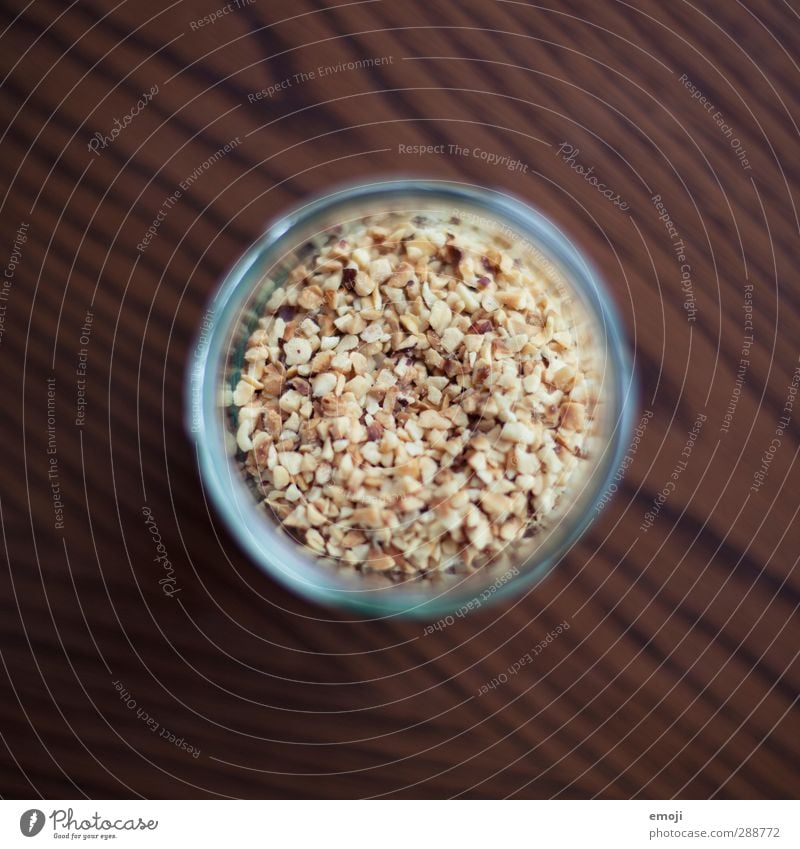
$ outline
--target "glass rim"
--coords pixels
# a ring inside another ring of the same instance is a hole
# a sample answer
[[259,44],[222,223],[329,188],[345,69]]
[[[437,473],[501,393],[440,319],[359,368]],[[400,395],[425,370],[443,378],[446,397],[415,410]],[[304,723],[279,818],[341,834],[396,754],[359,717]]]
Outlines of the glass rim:
[[[588,527],[595,516],[591,508],[608,488],[623,459],[639,405],[639,394],[621,320],[608,288],[594,267],[551,219],[525,201],[502,191],[452,181],[395,177],[387,180],[345,185],[297,206],[274,219],[232,266],[205,307],[214,319],[207,337],[200,331],[190,349],[185,390],[186,429],[196,448],[200,476],[217,514],[249,558],[266,574],[303,597],[326,606],[381,618],[394,617],[428,619],[450,615],[476,598],[475,588],[463,594],[454,589],[438,596],[404,590],[393,594],[391,586],[380,593],[380,600],[302,580],[290,570],[281,569],[243,521],[241,506],[231,500],[230,481],[231,459],[222,449],[226,437],[219,415],[220,366],[227,344],[244,307],[263,275],[251,280],[252,271],[269,269],[270,250],[293,229],[312,221],[319,214],[361,200],[412,195],[485,209],[488,217],[500,224],[510,223],[519,236],[559,261],[567,270],[567,283],[587,298],[603,331],[614,398],[612,428],[602,458],[584,486],[587,492],[580,496],[585,505],[549,549],[539,557],[538,550],[523,561],[517,574],[500,586],[479,607],[522,592],[545,578]],[[267,529],[271,518],[259,514],[258,521]],[[253,509],[259,507],[248,490]],[[243,474],[240,490],[247,490]]]

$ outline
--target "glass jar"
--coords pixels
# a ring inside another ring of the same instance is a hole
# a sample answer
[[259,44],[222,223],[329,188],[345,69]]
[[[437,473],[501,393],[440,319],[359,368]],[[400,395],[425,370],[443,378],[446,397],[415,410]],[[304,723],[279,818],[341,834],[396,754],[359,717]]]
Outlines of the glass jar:
[[[400,179],[344,188],[304,204],[274,222],[226,276],[209,306],[190,362],[187,384],[187,426],[197,450],[201,477],[213,504],[237,542],[261,569],[299,594],[314,601],[371,616],[412,616],[430,618],[460,615],[506,595],[519,592],[543,578],[588,526],[626,451],[637,400],[630,359],[616,310],[597,274],[563,233],[541,213],[505,193],[443,181]],[[498,561],[482,569],[437,575],[435,579],[392,580],[383,575],[333,567],[318,560],[289,537],[264,507],[244,472],[235,441],[236,418],[230,395],[238,380],[246,344],[272,292],[323,238],[342,233],[355,221],[399,211],[409,216],[446,215],[501,236],[526,253],[534,264],[544,266],[571,307],[583,350],[595,371],[597,401],[591,421],[591,432],[578,469],[570,480],[568,497],[562,497],[542,528],[508,549]]]

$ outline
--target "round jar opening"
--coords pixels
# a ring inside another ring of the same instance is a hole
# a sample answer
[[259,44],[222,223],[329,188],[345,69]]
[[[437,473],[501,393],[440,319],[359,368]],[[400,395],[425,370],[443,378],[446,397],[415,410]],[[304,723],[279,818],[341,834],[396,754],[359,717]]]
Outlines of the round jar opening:
[[588,523],[595,504],[617,464],[630,420],[631,374],[616,317],[599,280],[568,240],[542,215],[518,201],[493,192],[423,181],[395,181],[343,190],[309,204],[276,223],[228,275],[212,305],[214,316],[196,372],[194,431],[210,493],[240,543],[266,570],[308,597],[372,613],[434,615],[489,593],[492,598],[542,577]]

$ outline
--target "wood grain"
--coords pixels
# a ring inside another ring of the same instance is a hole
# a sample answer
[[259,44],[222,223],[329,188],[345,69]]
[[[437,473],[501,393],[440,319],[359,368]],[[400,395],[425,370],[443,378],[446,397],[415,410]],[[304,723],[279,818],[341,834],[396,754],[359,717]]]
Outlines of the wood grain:
[[[795,797],[800,792],[798,700],[798,465],[800,404],[790,410],[798,374],[798,9],[791,2],[695,3],[473,0],[464,3],[253,1],[199,27],[222,3],[9,1],[2,10],[2,242],[2,336],[3,532],[0,792],[7,797],[646,797]],[[409,172],[513,191],[549,214],[600,269],[615,297],[633,345],[647,428],[615,496],[547,581],[514,601],[483,609],[428,637],[420,623],[357,620],[301,602],[265,577],[243,556],[207,505],[183,425],[182,388],[190,344],[221,275],[274,215],[341,182]],[[163,595],[142,505],[151,508],[182,589],[173,599]],[[565,620],[572,626],[507,683],[478,698],[477,692]],[[238,137],[240,143],[200,174],[167,213],[144,252],[137,249],[165,201],[214,153]],[[673,239],[652,200],[658,194],[685,248],[696,312],[690,322]],[[641,522],[669,481],[699,414],[707,416],[685,466],[649,530]],[[558,152],[564,145],[630,208],[614,206]],[[400,144],[461,145],[471,154],[402,155]],[[86,422],[75,425],[81,349],[85,349]],[[488,164],[475,149],[520,160],[524,174]],[[64,528],[56,527],[50,462],[56,457]],[[128,125],[96,154],[87,145],[129,115]],[[54,430],[48,435],[48,379],[55,379]],[[377,57],[386,63],[349,71],[345,64]],[[135,115],[136,102],[155,85],[158,93]],[[80,341],[88,310],[93,316],[89,341]],[[273,96],[247,97],[289,79]],[[773,445],[762,486],[753,483]],[[743,342],[753,334],[740,384]]]

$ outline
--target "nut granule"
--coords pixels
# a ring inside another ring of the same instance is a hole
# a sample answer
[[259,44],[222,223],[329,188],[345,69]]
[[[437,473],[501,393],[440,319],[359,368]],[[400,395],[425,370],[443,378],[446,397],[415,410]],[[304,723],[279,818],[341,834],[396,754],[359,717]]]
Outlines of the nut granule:
[[345,235],[333,235],[273,293],[247,344],[241,377],[231,399],[238,410],[236,439],[247,472],[279,523],[315,554],[363,571],[374,570],[399,578],[481,566],[540,524],[554,510],[581,458],[592,415],[591,382],[582,365],[578,334],[569,321],[568,300],[537,265],[514,254],[510,242],[461,224],[458,219],[404,218],[394,215],[361,223]]

